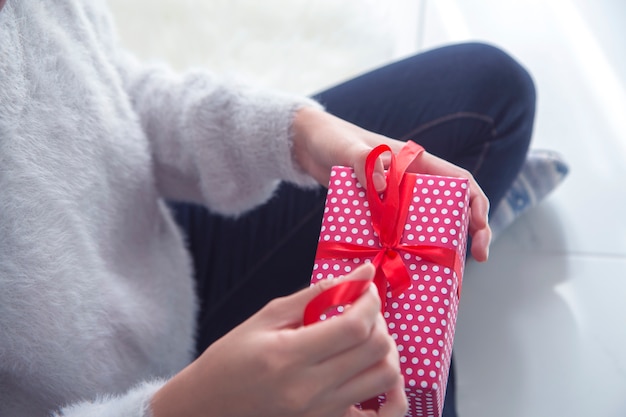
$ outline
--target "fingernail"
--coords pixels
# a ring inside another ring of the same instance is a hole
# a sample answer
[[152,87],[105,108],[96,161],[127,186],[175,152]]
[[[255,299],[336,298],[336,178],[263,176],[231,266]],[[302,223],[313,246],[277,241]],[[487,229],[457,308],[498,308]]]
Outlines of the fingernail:
[[386,185],[386,180],[384,175],[380,173],[377,172],[373,174],[373,178],[374,186],[377,191],[381,191],[385,189]]

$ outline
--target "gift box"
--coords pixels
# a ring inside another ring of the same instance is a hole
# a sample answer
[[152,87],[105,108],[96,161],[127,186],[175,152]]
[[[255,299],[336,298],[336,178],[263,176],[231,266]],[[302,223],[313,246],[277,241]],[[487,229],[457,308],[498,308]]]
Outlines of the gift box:
[[[409,406],[408,416],[441,416],[449,368],[465,257],[468,227],[469,184],[467,179],[405,173],[405,169],[422,149],[411,143],[413,151],[409,158],[400,151],[387,172],[388,188],[382,196],[372,191],[373,187],[368,187],[369,192],[359,183],[351,167],[336,167],[332,169],[315,263],[313,269],[311,282],[339,277],[348,273],[364,262],[373,262],[377,268],[375,281],[383,302],[383,312],[390,333],[397,343]],[[368,178],[373,170],[373,159],[385,150],[379,150],[377,155],[370,155]],[[378,399],[379,404],[384,403],[384,395]]]

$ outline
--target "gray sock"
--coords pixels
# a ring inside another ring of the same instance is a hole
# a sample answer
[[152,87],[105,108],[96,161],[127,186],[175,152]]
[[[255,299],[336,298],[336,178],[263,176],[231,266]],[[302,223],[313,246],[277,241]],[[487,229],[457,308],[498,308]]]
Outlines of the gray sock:
[[526,160],[519,174],[495,211],[491,214],[489,223],[492,230],[494,240],[521,215],[540,202],[562,182],[567,175],[569,170],[568,165],[559,153],[548,150],[530,150]]

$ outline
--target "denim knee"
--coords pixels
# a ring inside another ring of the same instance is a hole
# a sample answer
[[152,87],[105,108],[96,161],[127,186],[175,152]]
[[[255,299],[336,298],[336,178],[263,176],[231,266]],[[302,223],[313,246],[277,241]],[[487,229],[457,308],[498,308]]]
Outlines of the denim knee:
[[498,102],[505,107],[506,112],[510,114],[514,119],[524,119],[517,121],[532,125],[534,119],[536,102],[536,93],[535,84],[529,71],[517,60],[508,53],[498,47],[488,44],[479,42],[464,44],[464,52],[470,55],[480,68],[476,73],[478,78],[472,81],[482,83],[482,90],[493,92],[497,98],[494,102]]

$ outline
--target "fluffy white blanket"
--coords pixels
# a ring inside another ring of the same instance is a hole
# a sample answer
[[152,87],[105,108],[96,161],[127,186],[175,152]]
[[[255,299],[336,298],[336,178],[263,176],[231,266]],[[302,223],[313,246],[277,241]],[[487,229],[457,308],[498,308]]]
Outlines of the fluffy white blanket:
[[372,0],[163,0],[158,1],[144,0],[109,0],[116,16],[121,37],[128,47],[143,58],[168,60],[175,68],[181,69],[191,66],[202,66],[213,71],[251,79],[266,86],[277,87],[290,92],[308,94],[390,60],[412,48],[417,40],[418,2],[403,0],[382,1]]

